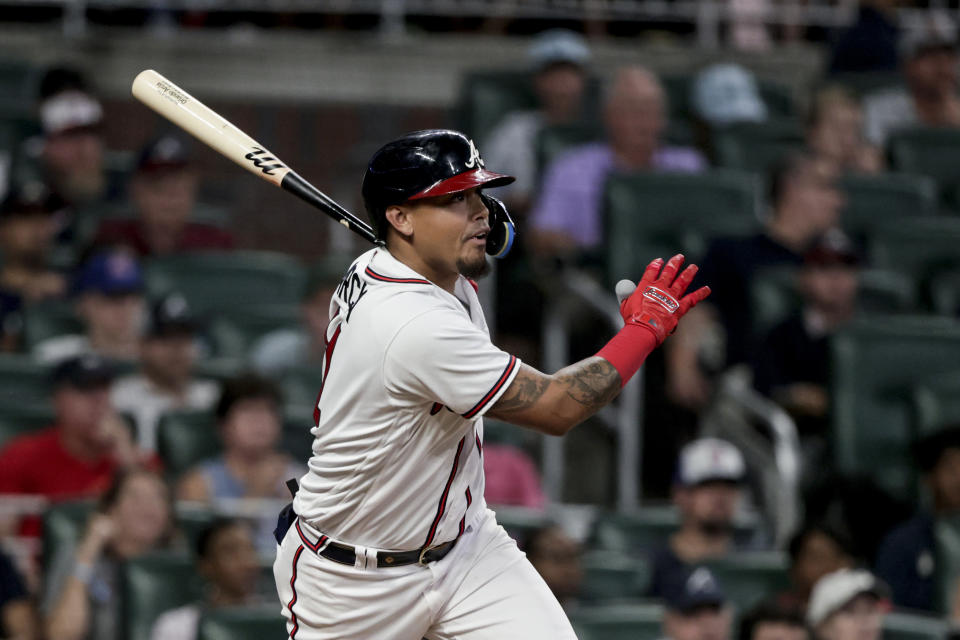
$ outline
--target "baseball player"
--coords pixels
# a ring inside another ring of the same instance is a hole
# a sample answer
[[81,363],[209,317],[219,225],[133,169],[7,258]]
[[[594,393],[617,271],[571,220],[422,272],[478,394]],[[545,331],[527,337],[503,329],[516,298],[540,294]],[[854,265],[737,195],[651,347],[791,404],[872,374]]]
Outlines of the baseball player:
[[514,234],[505,208],[481,190],[510,183],[514,178],[487,171],[473,142],[457,131],[433,130],[411,133],[385,145],[371,159],[362,184],[365,205],[381,245],[361,255],[348,270],[331,303],[322,378],[315,410],[313,455],[290,508],[282,512],[276,534],[279,543],[274,572],[290,639],[443,640],[555,640],[576,638],[564,612],[538,574],[485,506],[483,466],[483,415],[560,436],[610,402],[687,310],[710,293],[707,288],[683,295],[697,269],[692,264],[679,274],[684,256],[651,262],[633,295],[627,295],[620,306],[626,325],[599,353],[548,376],[492,345],[472,279],[487,271],[487,254],[503,254]]

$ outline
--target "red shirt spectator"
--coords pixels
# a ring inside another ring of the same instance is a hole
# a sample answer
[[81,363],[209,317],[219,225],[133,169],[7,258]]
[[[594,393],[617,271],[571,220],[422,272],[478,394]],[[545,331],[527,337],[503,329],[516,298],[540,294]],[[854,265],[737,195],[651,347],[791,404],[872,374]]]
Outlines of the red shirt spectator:
[[[95,243],[105,245],[125,245],[141,257],[155,255],[156,251],[152,245],[142,222],[138,219],[107,220],[100,226]],[[229,250],[234,248],[235,243],[232,235],[225,231],[216,227],[200,223],[187,223],[179,232],[169,252],[176,253],[200,250]]]
[[62,442],[61,427],[55,426],[37,433],[19,437],[7,444],[0,455],[0,493],[41,495],[52,498],[67,498],[94,495],[104,490],[110,483],[118,463],[110,456],[105,454],[93,459],[80,458],[69,451]]
[[485,479],[485,498],[488,503],[496,505],[514,505],[542,509],[546,503],[546,498],[542,490],[538,471],[534,463],[527,454],[520,449],[512,446],[485,442],[483,450],[483,459]]

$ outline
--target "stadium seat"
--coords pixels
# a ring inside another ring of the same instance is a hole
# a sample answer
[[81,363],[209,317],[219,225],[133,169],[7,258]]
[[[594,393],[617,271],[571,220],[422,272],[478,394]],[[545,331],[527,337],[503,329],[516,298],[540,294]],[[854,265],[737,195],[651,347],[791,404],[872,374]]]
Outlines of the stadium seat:
[[616,552],[633,554],[644,553],[665,544],[670,534],[678,528],[679,522],[676,510],[671,505],[662,507],[647,507],[634,513],[607,513],[598,517],[594,524],[590,539],[591,548]]
[[960,578],[960,518],[955,515],[945,515],[938,517],[934,525],[935,555],[935,610],[941,613],[950,613],[953,609],[953,603],[957,583]]
[[886,221],[878,225],[872,230],[868,239],[868,250],[870,262],[873,266],[903,272],[921,283],[927,283],[942,272],[960,266],[960,223],[960,219],[941,216],[918,218],[905,225],[898,221]]
[[[669,74],[660,76],[668,101],[671,119],[692,120],[693,112],[691,104],[691,86],[694,76],[690,74]],[[768,109],[768,113],[771,118],[788,118],[797,115],[789,87],[775,81],[758,78],[757,83],[760,95]]]
[[316,363],[291,367],[285,371],[281,378],[281,388],[283,392],[285,405],[295,407],[309,407],[311,414],[315,403],[322,379],[322,367]]
[[18,436],[37,431],[53,425],[55,421],[55,413],[53,407],[47,403],[18,403],[5,400],[0,406],[0,447],[10,440]]
[[960,362],[952,372],[925,378],[918,381],[912,390],[914,433],[917,438],[934,432],[949,424],[960,424]]
[[[893,133],[887,144],[893,167],[897,171],[920,175],[928,176],[936,181],[940,190],[941,200],[948,200],[955,195],[956,189],[960,183],[960,164],[956,161],[960,154],[960,129],[946,128],[916,128]],[[955,207],[958,202],[951,202]]]
[[50,372],[49,368],[36,362],[33,358],[25,355],[13,354],[0,354],[0,415],[7,404],[19,407],[25,404],[34,405],[43,405],[48,403],[51,391],[50,382]]
[[887,173],[879,175],[849,175],[842,177],[839,184],[847,201],[841,215],[841,223],[844,230],[858,238],[865,238],[876,225],[882,221],[893,220],[903,221],[917,217],[937,214],[938,205],[936,182],[928,177],[894,173]]
[[658,173],[616,174],[609,178],[605,191],[607,277],[612,284],[628,274],[640,274],[652,258],[672,255],[681,249],[690,257],[701,256],[710,238],[721,235],[731,235],[747,233],[756,227],[761,188],[759,178],[752,174],[727,170],[720,170],[699,174]]
[[804,145],[803,127],[799,122],[790,120],[759,123],[745,123],[716,130],[711,135],[713,151],[718,166],[729,168],[753,171],[766,174],[789,153],[802,150]]
[[619,600],[634,600],[642,597],[647,591],[651,575],[651,566],[645,557],[629,556],[615,552],[593,551],[584,555],[582,565],[584,574],[581,586],[581,595],[584,601],[594,603],[609,603]]
[[760,601],[768,598],[772,595],[789,588],[788,561],[786,554],[777,551],[773,552],[736,552],[722,558],[703,563],[711,569],[726,595],[739,611],[746,611]]
[[26,305],[23,310],[24,326],[24,348],[29,351],[41,341],[58,336],[84,333],[83,325],[74,312],[73,306],[69,301],[53,300],[44,302]]
[[196,546],[202,531],[216,520],[216,514],[208,508],[191,503],[177,503],[175,507],[175,519],[177,530],[182,533],[187,545],[187,550],[192,553]]
[[296,306],[300,300],[305,279],[305,268],[292,256],[270,252],[238,251],[234,252],[208,252],[153,258],[146,262],[147,289],[153,298],[171,291],[180,291],[198,313],[228,315],[253,308],[265,308],[271,306]]
[[312,405],[292,407],[288,406],[284,407],[282,440],[281,448],[299,462],[305,463],[312,455],[312,448],[314,437],[310,431],[315,425],[313,418],[313,409]]
[[32,116],[34,113],[37,94],[43,69],[29,62],[4,57],[0,62],[0,116],[8,117],[16,115],[23,116]]
[[883,640],[945,640],[949,627],[948,623],[943,618],[932,615],[919,613],[910,613],[903,611],[891,611],[885,615],[883,621],[882,636]]
[[300,314],[299,307],[294,305],[273,305],[265,307],[232,312],[227,316],[218,317],[210,324],[208,331],[214,350],[218,357],[244,358],[254,343],[261,337],[274,330],[300,328]]
[[955,316],[960,315],[960,269],[951,269],[935,275],[930,282],[930,294],[932,307],[935,312],[947,316]]
[[77,543],[88,520],[95,508],[95,502],[88,500],[63,502],[51,506],[43,515],[43,545],[42,562],[44,576],[48,573],[55,555],[60,551],[70,553]]
[[201,583],[195,571],[192,556],[183,553],[158,552],[126,561],[121,572],[121,636],[133,640],[149,640],[152,627],[158,616],[168,610],[188,604],[202,597]]
[[915,381],[955,370],[960,359],[960,322],[935,316],[875,317],[861,317],[832,338],[831,349],[832,451],[839,472],[868,474],[884,488],[903,498],[912,498],[916,492],[915,473],[911,463],[909,444],[912,440],[910,394]]
[[164,470],[172,478],[176,478],[193,465],[206,458],[217,455],[222,450],[214,414],[207,412],[195,412],[183,411],[164,414],[159,420],[157,450],[160,457],[164,464]]
[[661,624],[664,611],[662,604],[651,602],[643,603],[600,605],[579,607],[570,613],[570,619],[578,633],[579,640],[656,640],[662,637]]
[[271,605],[259,607],[224,608],[206,612],[199,623],[198,640],[254,640],[281,639],[287,636],[285,620],[280,612],[279,606]]
[[593,142],[602,141],[604,137],[603,128],[598,124],[573,124],[569,125],[559,125],[544,127],[536,139],[535,154],[537,160],[538,174],[542,179],[547,168],[561,155],[577,146]]

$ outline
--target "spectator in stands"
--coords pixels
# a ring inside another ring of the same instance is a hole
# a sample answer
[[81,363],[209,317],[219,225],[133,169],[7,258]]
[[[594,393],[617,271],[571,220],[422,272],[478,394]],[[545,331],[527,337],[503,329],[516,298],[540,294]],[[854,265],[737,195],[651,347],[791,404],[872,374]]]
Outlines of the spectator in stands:
[[808,120],[806,137],[809,150],[813,156],[833,163],[839,173],[876,173],[882,170],[884,165],[882,153],[865,139],[863,131],[863,111],[858,101],[846,90],[839,86],[824,88],[815,95]]
[[535,463],[521,447],[507,443],[488,441],[483,444],[483,462],[485,481],[484,497],[489,504],[520,506],[536,509],[544,509],[547,501],[541,486],[540,475]]
[[666,607],[663,618],[662,625],[665,640],[730,640],[732,633],[732,610],[725,595],[711,572],[706,567],[692,567],[677,575],[670,581],[663,595]]
[[886,608],[886,587],[873,575],[866,570],[842,569],[822,577],[814,587],[806,613],[807,622],[819,640],[880,640],[883,619]]
[[156,436],[158,421],[164,413],[177,410],[207,411],[212,409],[219,396],[219,388],[216,382],[193,378],[193,370],[197,357],[197,334],[200,327],[183,296],[173,292],[160,299],[153,307],[140,346],[140,371],[123,377],[114,382],[110,400],[117,411],[130,415],[135,421],[139,448],[143,451],[152,452],[156,450]]
[[[270,381],[251,374],[245,374],[225,382],[216,410],[220,434],[224,449],[222,455],[203,461],[184,475],[179,484],[177,494],[179,499],[207,502],[223,499],[256,498],[290,498],[285,482],[289,479],[301,477],[307,469],[279,449],[282,426],[280,392]],[[276,543],[271,532],[277,521],[274,512],[261,520],[256,537],[258,547],[274,551]]]
[[847,534],[838,527],[821,522],[806,525],[791,538],[788,547],[790,559],[790,572],[791,588],[777,596],[776,601],[780,606],[801,611],[805,610],[813,587],[824,575],[842,569],[854,567],[856,563],[853,545]]
[[957,93],[957,28],[950,15],[941,11],[929,10],[923,12],[918,23],[907,26],[901,38],[901,61],[907,89],[884,90],[868,97],[864,104],[866,136],[875,146],[884,147],[890,135],[896,131],[915,126],[960,126],[960,97]]
[[855,312],[859,277],[859,257],[851,242],[841,230],[833,229],[822,236],[805,254],[798,280],[803,306],[799,312],[773,328],[762,341],[754,368],[754,386],[786,409],[795,418],[801,437],[809,437],[823,446],[829,425],[828,414],[830,401],[828,390],[830,359],[828,342],[831,336],[851,320]]
[[86,79],[78,70],[65,67],[55,67],[46,72],[40,83],[39,112],[43,135],[38,148],[34,149],[28,144],[28,156],[35,155],[39,165],[38,175],[67,206],[59,210],[55,219],[58,242],[70,242],[75,239],[77,215],[83,208],[100,203],[117,202],[122,196],[124,185],[110,180],[105,167],[105,146],[102,133],[103,109]]
[[33,640],[40,637],[39,630],[39,620],[36,609],[22,578],[9,557],[0,550],[0,638],[8,638],[14,640]]
[[141,469],[132,469],[118,474],[100,501],[76,549],[58,548],[45,584],[44,604],[45,624],[48,637],[60,640],[119,640],[124,637],[121,627],[121,599],[120,568],[123,562],[167,545],[173,534],[173,511],[168,490],[161,477],[153,472]]
[[739,625],[738,640],[810,640],[810,634],[803,617],[803,609],[786,607],[769,602],[764,602],[745,613],[740,620]]
[[331,300],[351,261],[341,257],[333,257],[317,264],[311,269],[300,304],[301,327],[294,329],[279,329],[271,332],[258,339],[250,349],[249,358],[252,367],[260,374],[266,376],[279,376],[292,367],[314,365],[318,366],[322,364],[326,346],[326,330],[329,319]]
[[890,586],[893,601],[897,606],[921,610],[935,610],[937,606],[935,598],[936,586],[935,582],[936,566],[934,524],[936,517],[960,511],[960,425],[953,425],[920,439],[915,449],[917,465],[923,474],[923,483],[930,496],[932,509],[920,511],[890,532],[881,544],[877,555],[876,566],[877,574]]
[[763,122],[767,120],[768,110],[760,95],[756,79],[752,72],[740,65],[732,63],[719,63],[708,66],[697,73],[691,85],[691,105],[696,117],[710,127],[723,127],[738,124]]
[[701,438],[690,443],[681,450],[674,486],[674,502],[680,515],[680,529],[669,538],[668,544],[652,553],[650,595],[654,597],[664,597],[678,575],[684,575],[693,566],[703,561],[727,555],[737,547],[734,537],[734,517],[741,498],[742,484],[747,476],[745,462],[739,450],[728,442],[715,438]]
[[524,549],[528,558],[562,606],[569,608],[575,606],[583,578],[582,549],[579,543],[573,539],[559,525],[548,525],[535,530],[529,534]]
[[645,68],[637,66],[620,69],[606,95],[604,117],[608,142],[584,145],[562,155],[547,168],[540,196],[531,213],[531,248],[542,257],[574,257],[580,252],[599,249],[604,241],[601,212],[604,183],[610,172],[652,170],[694,172],[704,170],[706,163],[702,155],[694,149],[665,146],[661,140],[667,124],[667,111],[664,91],[657,76]]
[[189,221],[197,202],[198,176],[190,161],[188,147],[179,137],[165,136],[151,142],[141,150],[134,175],[130,184],[130,194],[136,210],[136,218],[109,220],[102,223],[96,238],[97,244],[126,246],[141,257],[154,256],[201,250],[230,250],[235,245],[232,236],[223,230],[208,224]]
[[685,324],[668,344],[666,353],[667,391],[672,401],[681,406],[697,410],[707,403],[712,392],[712,383],[700,360],[702,347],[718,334],[722,334],[726,351],[713,366],[718,370],[753,360],[756,338],[752,329],[751,285],[757,274],[768,268],[800,267],[804,253],[813,241],[837,223],[843,200],[835,185],[836,172],[831,165],[807,155],[788,156],[776,167],[770,180],[769,199],[772,210],[764,221],[764,229],[752,236],[718,239],[710,243],[694,283],[709,284],[712,290],[711,299],[692,310]]
[[896,12],[896,0],[862,0],[858,4],[858,14],[855,22],[840,34],[833,46],[829,68],[829,74],[845,73],[894,72],[898,65],[898,55],[897,48],[899,33]]
[[95,253],[82,264],[73,285],[76,312],[85,325],[85,333],[51,337],[34,346],[34,356],[43,363],[54,363],[73,356],[92,353],[120,361],[135,362],[139,357],[141,328],[146,315],[142,269],[136,258],[126,250],[114,248]]
[[199,620],[203,611],[225,606],[241,606],[253,604],[255,600],[255,588],[259,570],[257,554],[248,526],[236,520],[221,519],[216,521],[202,531],[197,543],[196,556],[197,573],[204,578],[207,587],[203,601],[186,605],[163,613],[156,620],[150,636],[151,640],[196,640]]
[[527,52],[527,57],[533,73],[532,86],[538,102],[537,109],[510,112],[502,118],[481,146],[488,166],[502,167],[503,171],[517,178],[516,182],[500,190],[496,195],[505,201],[512,212],[521,214],[526,212],[537,189],[538,173],[536,144],[539,133],[546,126],[573,123],[580,117],[587,78],[585,64],[590,60],[590,51],[585,40],[579,34],[563,29],[553,29],[540,33],[533,41]]
[[24,304],[61,297],[66,293],[66,280],[63,275],[50,267],[49,257],[53,242],[54,227],[52,218],[57,205],[56,200],[40,182],[29,182],[11,191],[0,205],[0,252],[3,258],[0,268],[0,350],[13,351],[19,347],[23,321],[21,311]]
[[94,354],[67,360],[56,367],[52,374],[54,407],[56,414],[56,423],[47,429],[13,439],[0,452],[0,494],[25,494],[62,498],[96,495],[106,489],[116,470],[138,463],[139,456],[127,427],[109,406],[109,389],[114,377],[114,370],[106,361]]

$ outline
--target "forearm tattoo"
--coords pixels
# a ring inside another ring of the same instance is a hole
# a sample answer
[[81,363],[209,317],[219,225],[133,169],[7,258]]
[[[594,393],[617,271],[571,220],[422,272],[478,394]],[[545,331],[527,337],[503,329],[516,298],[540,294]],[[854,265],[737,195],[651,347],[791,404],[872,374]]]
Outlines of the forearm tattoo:
[[597,410],[609,403],[617,396],[621,388],[620,375],[610,362],[602,358],[590,358],[567,367],[555,374],[555,379],[564,386],[565,392],[568,396],[592,412]]
[[543,395],[550,384],[550,380],[537,374],[532,374],[521,369],[514,381],[496,404],[496,410],[506,412],[525,409],[535,404]]

